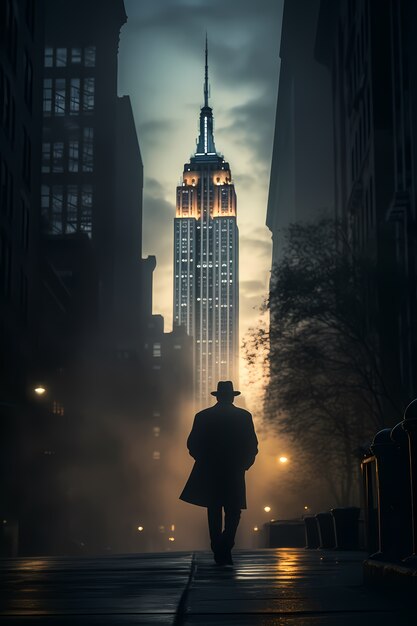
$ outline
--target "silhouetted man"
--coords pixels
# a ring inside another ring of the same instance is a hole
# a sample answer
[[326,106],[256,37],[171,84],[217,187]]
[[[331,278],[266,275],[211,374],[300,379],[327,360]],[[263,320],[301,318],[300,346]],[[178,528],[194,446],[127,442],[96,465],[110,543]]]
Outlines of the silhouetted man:
[[[233,564],[231,553],[240,519],[241,509],[246,509],[245,471],[251,467],[258,452],[257,441],[251,414],[233,405],[234,397],[241,393],[234,391],[232,381],[220,381],[216,391],[211,394],[217,397],[217,404],[196,414],[191,432],[186,443],[191,456],[195,459],[194,467],[179,499],[208,509],[208,521],[211,543],[215,561],[219,565]],[[224,530],[222,532],[222,508],[225,514]]]

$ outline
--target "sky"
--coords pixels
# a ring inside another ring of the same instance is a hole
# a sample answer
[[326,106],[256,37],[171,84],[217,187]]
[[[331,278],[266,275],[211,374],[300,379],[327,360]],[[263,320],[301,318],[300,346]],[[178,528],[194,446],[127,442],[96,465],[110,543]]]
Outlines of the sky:
[[237,195],[238,224],[240,235],[240,334],[241,340],[250,327],[258,324],[260,306],[267,292],[271,262],[271,235],[265,224],[279,72],[279,49],[283,0],[124,0],[128,20],[121,32],[119,55],[119,94],[131,97],[144,166],[143,255],[154,254],[157,260],[154,282],[153,312],[164,315],[166,332],[172,328],[172,294],[173,226],[176,192],[184,165],[195,150],[200,109],[203,103],[204,59],[205,35],[207,31],[209,46],[210,105],[213,109],[216,148],[230,164]]

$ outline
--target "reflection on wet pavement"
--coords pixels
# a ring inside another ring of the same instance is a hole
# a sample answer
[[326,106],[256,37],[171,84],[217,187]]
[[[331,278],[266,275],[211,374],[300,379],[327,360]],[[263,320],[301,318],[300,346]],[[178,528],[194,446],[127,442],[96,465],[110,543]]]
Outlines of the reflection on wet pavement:
[[195,626],[292,626],[350,626],[389,625],[408,626],[415,623],[416,607],[410,607],[404,599],[367,589],[362,584],[362,553],[308,551],[295,549],[236,551],[234,569],[215,566],[210,553],[179,553],[144,555],[131,555],[91,558],[64,558],[0,559],[1,576],[0,599],[0,623],[17,626],[29,623],[51,625],[57,624],[98,625],[115,624]]

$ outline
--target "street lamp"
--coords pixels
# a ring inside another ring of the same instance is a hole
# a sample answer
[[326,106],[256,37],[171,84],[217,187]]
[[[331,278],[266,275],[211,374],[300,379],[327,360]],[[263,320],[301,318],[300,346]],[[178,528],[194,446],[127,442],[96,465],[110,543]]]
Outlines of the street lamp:
[[138,526],[137,528],[138,532],[143,532],[144,528],[143,526]]
[[39,396],[43,396],[46,392],[46,387],[45,389],[44,385],[40,384],[34,388],[34,392]]
[[281,464],[286,464],[288,461],[289,460],[288,457],[284,456],[280,456],[279,459],[278,459]]
[[265,512],[268,513],[271,511],[271,507],[269,506],[265,506],[264,509]]

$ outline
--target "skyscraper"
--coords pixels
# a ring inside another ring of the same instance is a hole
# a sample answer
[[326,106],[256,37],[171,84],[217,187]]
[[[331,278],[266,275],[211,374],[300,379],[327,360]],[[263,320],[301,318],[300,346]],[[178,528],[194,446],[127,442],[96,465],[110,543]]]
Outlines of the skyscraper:
[[194,379],[195,399],[197,406],[206,404],[218,380],[229,379],[238,385],[238,312],[238,231],[236,215],[236,194],[229,165],[216,150],[213,132],[213,112],[209,104],[207,44],[206,40],[205,61],[204,103],[200,113],[200,131],[195,153],[184,167],[182,184],[177,187],[176,216],[174,222],[174,324],[185,326],[189,335],[194,338]]

